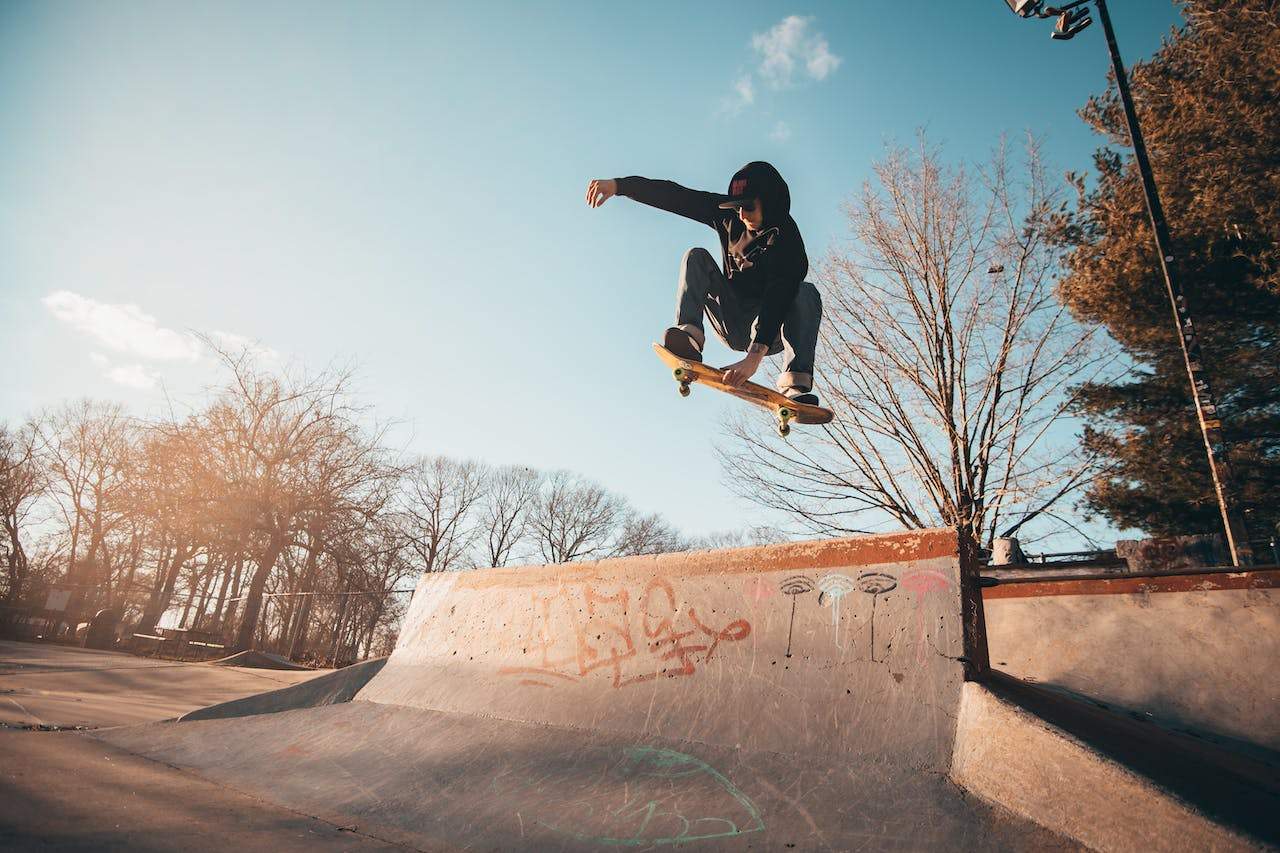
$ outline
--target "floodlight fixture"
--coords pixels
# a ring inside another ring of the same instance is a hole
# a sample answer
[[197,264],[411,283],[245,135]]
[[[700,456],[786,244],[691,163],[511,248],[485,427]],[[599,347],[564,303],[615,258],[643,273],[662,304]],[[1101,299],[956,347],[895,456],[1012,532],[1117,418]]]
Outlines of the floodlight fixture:
[[1043,4],[1043,0],[1006,0],[1012,11],[1022,17],[1028,18],[1038,14],[1040,8]]
[[1063,11],[1059,16],[1051,37],[1056,40],[1069,40],[1093,23],[1087,8]]

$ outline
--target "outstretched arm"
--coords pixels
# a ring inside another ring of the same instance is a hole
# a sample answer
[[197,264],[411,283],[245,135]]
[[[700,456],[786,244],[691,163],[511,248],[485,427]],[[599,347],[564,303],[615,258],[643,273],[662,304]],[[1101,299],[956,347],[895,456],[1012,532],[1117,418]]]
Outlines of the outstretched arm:
[[724,213],[718,206],[723,197],[713,193],[689,189],[670,181],[649,179],[635,176],[615,179],[595,179],[588,184],[587,203],[592,207],[598,207],[614,195],[626,196],[634,200],[714,227]]

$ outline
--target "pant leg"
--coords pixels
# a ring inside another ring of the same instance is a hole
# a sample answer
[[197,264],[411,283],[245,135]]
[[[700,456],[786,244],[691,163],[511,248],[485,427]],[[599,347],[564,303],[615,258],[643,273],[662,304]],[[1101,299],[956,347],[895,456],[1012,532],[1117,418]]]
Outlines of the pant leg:
[[781,327],[784,358],[784,371],[778,376],[777,387],[781,392],[793,388],[806,392],[812,390],[815,356],[822,311],[822,303],[820,293],[814,285],[803,281]]
[[740,303],[712,255],[705,249],[698,247],[687,251],[682,260],[677,295],[676,326],[689,333],[701,350],[705,346],[703,315],[709,319],[714,333],[731,349],[744,352],[751,341],[751,325],[758,311],[751,312],[750,307]]

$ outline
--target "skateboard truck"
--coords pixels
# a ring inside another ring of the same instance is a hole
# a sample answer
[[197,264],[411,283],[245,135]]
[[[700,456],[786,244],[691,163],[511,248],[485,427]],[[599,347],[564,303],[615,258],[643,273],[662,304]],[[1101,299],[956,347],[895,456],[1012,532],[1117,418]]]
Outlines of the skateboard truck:
[[673,375],[675,379],[679,384],[679,392],[682,397],[687,397],[690,393],[690,383],[696,380],[696,376],[689,371],[682,367],[676,367],[673,371]]
[[[678,384],[679,393],[683,397],[688,397],[691,391],[690,385],[697,380],[697,374],[693,371],[682,366],[673,368],[673,377]],[[787,437],[791,431],[790,422],[797,414],[796,410],[786,406],[778,406],[774,411],[777,422],[777,431],[780,436]]]

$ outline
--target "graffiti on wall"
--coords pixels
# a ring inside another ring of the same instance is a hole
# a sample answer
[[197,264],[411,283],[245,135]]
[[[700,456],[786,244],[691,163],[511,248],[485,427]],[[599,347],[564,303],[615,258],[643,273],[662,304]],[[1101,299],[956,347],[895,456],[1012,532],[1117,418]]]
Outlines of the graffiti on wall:
[[603,589],[593,583],[567,584],[550,593],[535,591],[532,595],[533,630],[529,645],[521,649],[531,665],[499,669],[501,675],[519,677],[521,685],[548,687],[565,682],[574,682],[603,672],[616,689],[651,680],[695,675],[699,665],[711,662],[721,644],[739,642],[751,634],[751,624],[744,618],[722,621],[701,616],[694,606],[682,607],[669,580],[654,577],[634,601],[629,588]]

